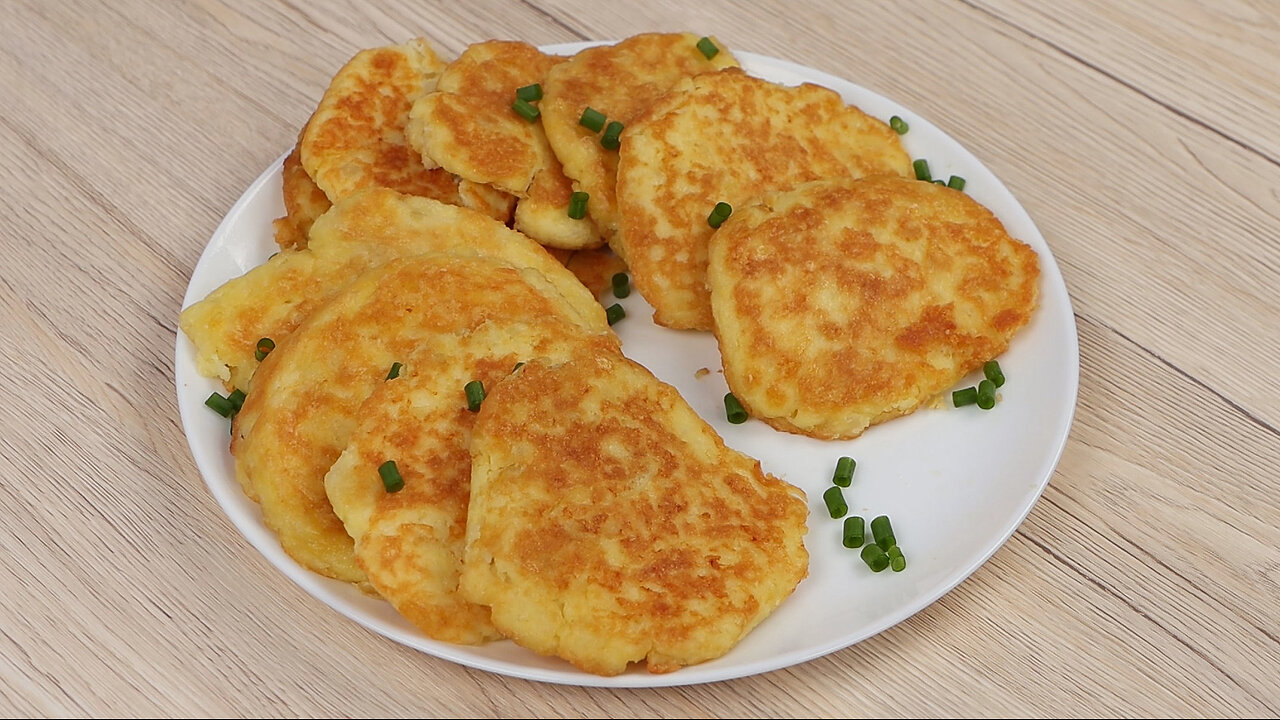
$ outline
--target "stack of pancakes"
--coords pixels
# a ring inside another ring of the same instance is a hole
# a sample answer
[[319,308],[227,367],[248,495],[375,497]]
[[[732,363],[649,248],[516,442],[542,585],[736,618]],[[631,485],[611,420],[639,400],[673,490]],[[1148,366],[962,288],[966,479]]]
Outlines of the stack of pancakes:
[[[232,425],[237,477],[291,557],[313,571],[380,595],[432,639],[473,644],[504,638],[594,673],[616,675],[636,661],[659,673],[722,656],[787,598],[808,572],[805,495],[725,444],[674,389],[625,356],[598,300],[611,275],[627,267],[662,326],[716,332],[730,387],[754,415],[784,430],[822,437],[854,437],[872,423],[909,412],[1003,349],[1035,307],[1036,256],[965,194],[907,178],[911,160],[887,125],[814,85],[787,87],[747,75],[724,45],[691,33],[644,34],[558,58],[520,41],[482,41],[445,63],[424,39],[360,52],[335,75],[282,167],[285,215],[274,223],[279,254],[182,311],[180,326],[196,347],[198,370],[248,394]],[[588,107],[623,125],[618,148],[578,121]],[[518,88],[541,87],[532,120],[512,110]],[[706,218],[719,201],[736,209],[718,230]],[[469,406],[464,387],[477,380],[488,393],[478,409]],[[584,218],[566,212],[574,192],[589,194]],[[394,461],[404,487],[386,486],[379,469]],[[258,339],[271,337],[275,349],[261,354]]]

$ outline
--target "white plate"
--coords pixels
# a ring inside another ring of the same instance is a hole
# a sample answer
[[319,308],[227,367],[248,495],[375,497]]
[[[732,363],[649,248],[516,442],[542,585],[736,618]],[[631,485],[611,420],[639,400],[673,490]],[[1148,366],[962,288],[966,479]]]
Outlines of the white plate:
[[[731,446],[759,459],[766,470],[806,490],[811,511],[807,544],[811,556],[810,573],[790,598],[728,654],[719,659],[660,676],[636,669],[614,678],[586,674],[557,659],[540,657],[505,640],[474,648],[426,639],[383,601],[366,597],[350,586],[311,573],[290,560],[263,522],[258,507],[243,495],[234,477],[226,420],[205,407],[202,401],[221,386],[195,373],[191,343],[179,332],[176,348],[176,382],[179,407],[193,456],[210,490],[239,530],[268,560],[313,596],[369,629],[434,656],[484,670],[546,682],[611,687],[668,686],[724,680],[788,667],[842,649],[891,627],[934,602],[979,568],[1019,526],[1048,483],[1066,442],[1078,393],[1078,344],[1071,302],[1053,256],[1031,219],[1002,183],[974,156],[925,119],[894,102],[840,78],[777,59],[741,52],[736,54],[749,73],[785,84],[812,82],[837,90],[848,102],[885,121],[897,114],[911,125],[903,141],[912,158],[928,158],[934,177],[963,176],[968,194],[994,211],[1012,234],[1039,252],[1042,271],[1040,306],[999,361],[1008,379],[993,410],[928,408],[873,428],[853,441],[819,441],[775,431],[757,420],[734,426],[725,422],[722,400],[726,387],[714,338],[708,333],[670,331],[651,324],[651,309],[636,292],[622,302],[628,316],[616,326],[626,353],[676,388]],[[214,233],[191,278],[183,307],[260,263],[274,251],[271,220],[283,214],[278,160],[248,188]],[[821,496],[830,481],[836,459],[845,454],[858,460],[852,487],[845,492],[851,511],[867,518],[887,513],[909,564],[905,572],[872,574],[855,551],[841,546],[841,522],[829,517]],[[589,44],[544,47],[549,52],[569,54]]]

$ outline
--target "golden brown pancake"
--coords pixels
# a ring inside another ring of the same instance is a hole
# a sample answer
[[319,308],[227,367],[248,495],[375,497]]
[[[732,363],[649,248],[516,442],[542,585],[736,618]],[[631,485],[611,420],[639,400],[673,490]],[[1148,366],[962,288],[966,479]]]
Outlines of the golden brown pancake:
[[472,479],[461,590],[465,598],[491,607],[493,624],[517,643],[542,654],[561,657],[584,671],[604,675],[621,674],[631,662],[645,662],[650,672],[667,672],[724,655],[780,604],[807,574],[808,556],[803,543],[808,512],[803,492],[763,472],[758,462],[726,447],[720,438],[675,391],[638,364],[614,353],[579,354],[565,363],[532,360],[490,390],[471,433]]
[[554,317],[576,324],[578,312],[547,277],[535,270],[476,255],[463,256],[434,253],[390,260],[359,276],[315,311],[277,345],[260,366],[240,412],[235,416],[231,448],[239,481],[259,501],[265,524],[277,534],[284,550],[302,566],[329,577],[350,582],[366,580],[355,559],[352,540],[333,511],[325,492],[324,477],[357,426],[361,405],[384,381],[390,367],[444,334],[467,333],[489,322]]
[[471,45],[441,73],[436,90],[423,96],[414,105],[407,125],[407,139],[422,155],[425,162],[437,164],[467,181],[486,185],[519,198],[515,213],[515,227],[545,245],[569,249],[598,246],[604,242],[589,218],[571,219],[567,213],[572,187],[546,140],[540,120],[529,121],[511,109],[519,88],[542,83],[548,71],[565,58],[547,55],[525,42],[492,40]]
[[408,145],[404,131],[413,102],[433,89],[444,64],[423,37],[402,44],[362,50],[336,73],[301,135],[300,157],[303,168],[332,202],[337,202],[357,191],[371,187],[383,187],[458,204],[457,179],[445,170],[424,168],[420,154]]
[[619,161],[617,195],[625,257],[639,291],[654,308],[654,322],[674,329],[712,329],[712,318],[706,287],[707,240],[713,232],[707,218],[719,201],[736,207],[763,193],[823,178],[882,174],[911,175],[911,161],[896,133],[885,123],[844,102],[836,92],[815,85],[783,86],[732,69],[685,80],[628,126]]
[[[625,263],[607,247],[574,251],[562,260],[566,267],[585,285],[592,295],[598,298],[607,290],[611,289],[613,275],[627,270]],[[607,300],[604,305],[612,304],[612,300]]]
[[871,425],[908,413],[1006,350],[1013,335],[1027,323],[1037,302],[1039,267],[1035,251],[1011,237],[993,213],[962,192],[915,179],[880,177],[821,181],[771,195],[737,210],[710,240],[709,285],[717,337],[729,387],[750,414],[779,429],[826,439],[855,437]]
[[221,378],[228,386],[246,389],[258,363],[254,354],[258,338],[267,337],[279,343],[311,312],[359,274],[390,259],[435,251],[490,255],[541,271],[572,303],[579,323],[597,329],[608,327],[602,307],[580,282],[540,246],[520,233],[474,211],[383,188],[371,188],[338,203],[313,223],[307,249],[279,253],[244,275],[231,280],[182,312],[179,325],[195,345],[197,370],[204,376]]
[[626,250],[614,243],[619,221],[614,189],[618,158],[617,151],[604,149],[600,144],[601,134],[579,125],[584,108],[590,107],[605,114],[609,121],[619,121],[628,127],[634,118],[679,81],[695,74],[736,66],[737,62],[727,48],[717,41],[719,52],[709,61],[697,47],[699,36],[691,33],[646,33],[632,36],[615,44],[584,49],[550,71],[543,86],[544,96],[540,104],[542,121],[550,145],[576,189],[589,193],[588,213],[615,251],[625,260]]
[[[588,335],[582,328],[556,317],[529,319],[516,314],[519,320],[495,319],[464,335],[444,335],[407,358],[400,377],[380,383],[358,411],[358,422],[345,449],[324,478],[327,496],[355,543],[356,558],[375,590],[427,636],[446,642],[478,644],[501,636],[489,620],[489,608],[465,601],[457,592],[462,563],[471,473],[470,436],[476,414],[468,409],[464,387],[475,379],[490,389],[510,373],[516,363],[543,356],[563,360],[593,344],[604,350],[617,352],[617,339],[611,334]],[[378,467],[388,460],[395,462],[405,485],[398,492],[388,492],[379,476]]]
[[329,199],[314,182],[301,165],[299,146],[295,147],[282,163],[282,193],[286,214],[273,222],[275,242],[282,249],[302,249],[307,246],[310,227],[317,218],[331,207]]

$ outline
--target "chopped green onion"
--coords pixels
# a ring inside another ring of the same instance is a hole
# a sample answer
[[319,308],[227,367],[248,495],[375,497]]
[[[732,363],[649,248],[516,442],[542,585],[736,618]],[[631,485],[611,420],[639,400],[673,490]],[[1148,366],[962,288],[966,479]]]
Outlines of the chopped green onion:
[[270,337],[264,337],[257,340],[255,351],[255,360],[262,361],[275,347],[275,343]]
[[625,310],[619,303],[615,303],[606,308],[606,318],[609,325],[613,325],[618,322],[626,316]]
[[891,127],[897,134],[901,135],[907,133],[909,129],[909,124],[899,116],[895,115],[890,118],[889,123]]
[[904,570],[906,566],[905,558],[896,543],[887,550],[887,555],[891,569],[895,572],[900,572]]
[[468,409],[472,412],[478,412],[485,397],[485,391],[481,380],[472,380],[464,385],[464,391],[467,401]]
[[882,548],[878,545],[872,543],[865,546],[861,551],[860,555],[865,564],[874,572],[878,573],[884,570],[890,563],[890,559]]
[[579,124],[589,129],[594,132],[599,132],[604,128],[606,120],[606,115],[590,107],[584,109],[579,121]]
[[748,418],[748,414],[734,394],[731,392],[725,395],[723,401],[725,407],[727,420],[732,424],[743,424]]
[[568,216],[573,219],[581,219],[585,217],[589,198],[589,194],[585,192],[573,192],[570,199],[567,212]]
[[217,392],[213,392],[205,401],[205,405],[209,407],[222,416],[229,418],[235,414],[236,409],[231,401]]
[[914,161],[913,166],[916,178],[923,181],[930,181],[932,178],[927,159],[920,158]]
[[389,460],[381,464],[378,468],[379,475],[387,492],[392,493],[400,491],[404,486],[404,481],[399,471],[395,461]]
[[862,546],[865,541],[865,520],[860,516],[852,515],[845,518],[843,529],[843,545],[848,548],[857,548]]
[[952,394],[953,406],[960,407],[976,403],[978,399],[978,388],[971,386],[970,387],[954,391]]
[[719,53],[719,47],[708,37],[702,37],[697,43],[697,49],[703,54],[706,59],[711,60]]
[[985,377],[993,383],[995,388],[1002,387],[1005,382],[1005,377],[997,360],[992,360],[984,363],[983,370]]
[[620,135],[624,128],[623,122],[615,121],[611,121],[605,128],[600,141],[602,147],[611,150],[617,150],[620,146]]
[[624,272],[614,273],[611,279],[612,290],[615,297],[620,299],[628,297],[631,291],[628,274]]
[[963,191],[966,184],[966,180],[963,177],[955,175],[951,175],[947,183],[947,186],[956,190]]
[[540,116],[540,110],[535,106],[531,104],[526,100],[517,98],[512,105],[513,109],[517,113],[530,122],[534,121]]
[[516,97],[521,100],[532,102],[540,100],[543,95],[542,89],[540,84],[537,83],[521,87],[516,90]]
[[718,228],[732,214],[732,206],[726,202],[717,202],[707,219],[709,226],[713,228]]
[[841,518],[847,513],[848,507],[843,495],[841,488],[837,486],[830,486],[823,494],[823,499],[830,515],[834,519]]
[[246,394],[238,388],[237,388],[227,395],[227,399],[232,405],[235,411],[237,412],[241,409],[246,398]]
[[979,383],[977,390],[977,396],[976,403],[981,409],[988,410],[993,408],[995,404],[995,392],[996,386],[991,380],[985,379]]
[[896,544],[896,541],[889,518],[885,515],[881,515],[874,518],[870,523],[872,534],[876,544],[885,550]]
[[403,364],[397,361],[393,363],[386,377],[386,380],[390,380],[399,377]]
[[835,471],[833,477],[833,484],[843,487],[850,487],[853,473],[857,463],[850,457],[845,456],[838,459]]

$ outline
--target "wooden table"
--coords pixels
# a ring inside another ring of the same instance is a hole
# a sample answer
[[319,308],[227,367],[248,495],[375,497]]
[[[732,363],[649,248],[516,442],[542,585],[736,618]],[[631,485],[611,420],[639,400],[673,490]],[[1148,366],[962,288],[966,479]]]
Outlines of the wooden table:
[[[712,2],[387,2],[378,11],[335,3],[17,1],[6,3],[0,46],[0,208],[0,338],[5,366],[0,385],[0,496],[7,522],[0,534],[0,715],[544,716],[1275,716],[1280,713],[1280,129],[1280,5],[1273,0],[1026,3],[1009,0],[746,3]],[[1074,428],[1048,489],[1011,540],[966,582],[909,620],[842,651],[782,670],[725,682],[650,690],[610,690],[537,683],[469,669],[393,643],[330,610],[294,585],[244,541],[206,489],[188,449],[176,410],[173,368],[177,312],[195,263],[215,227],[250,182],[291,144],[333,72],[356,50],[424,35],[448,56],[491,36],[544,44],[685,29],[714,33],[732,47],[810,65],[891,97],[929,118],[973,152],[1005,182],[1033,217],[1059,262],[1074,305],[1081,351],[1081,384]]]

